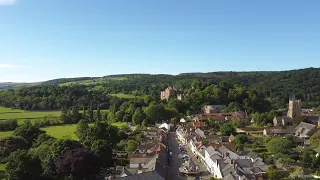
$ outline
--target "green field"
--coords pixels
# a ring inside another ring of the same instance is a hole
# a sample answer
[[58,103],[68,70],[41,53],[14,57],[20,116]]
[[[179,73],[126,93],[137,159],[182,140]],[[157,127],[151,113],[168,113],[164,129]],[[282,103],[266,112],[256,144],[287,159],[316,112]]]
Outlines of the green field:
[[8,108],[0,107],[0,120],[15,119],[17,119],[19,124],[20,124],[26,119],[34,120],[39,119],[43,119],[46,115],[47,117],[49,116],[56,117],[60,116],[61,112],[62,111],[31,111],[17,110]]
[[[47,134],[59,139],[64,138],[72,139],[76,140],[77,138],[75,134],[77,125],[76,124],[72,124],[73,125],[49,126],[51,127],[40,128],[45,131],[46,131]],[[12,135],[13,131],[9,131],[5,132],[0,132],[0,138],[6,137]],[[118,127],[120,127],[126,123],[114,123],[111,125]],[[92,126],[94,124],[89,124],[89,126]]]
[[5,164],[0,164],[0,179],[5,179],[6,178],[5,171]]
[[8,131],[4,132],[0,132],[0,138],[7,137],[7,136],[11,136],[13,132],[14,131]]
[[116,96],[120,98],[127,99],[141,98],[141,96],[137,96],[130,94],[125,94],[119,93],[117,94],[108,94],[111,96]]

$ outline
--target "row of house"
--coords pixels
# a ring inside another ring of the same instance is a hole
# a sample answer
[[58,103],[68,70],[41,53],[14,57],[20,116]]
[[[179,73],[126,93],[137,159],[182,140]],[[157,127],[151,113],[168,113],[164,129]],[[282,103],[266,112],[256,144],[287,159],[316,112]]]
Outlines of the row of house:
[[268,136],[282,136],[288,134],[295,135],[296,137],[303,138],[309,138],[320,129],[320,119],[318,127],[317,125],[304,122],[301,122],[298,126],[294,127],[292,125],[288,126],[276,127],[267,128],[263,130],[263,135]]
[[[168,126],[161,126],[161,128],[150,128],[146,131],[143,132],[143,136],[141,142],[133,153],[128,156],[130,162],[128,166],[123,168],[121,172],[114,178],[124,180],[144,179],[148,180],[153,179],[158,180],[162,180],[166,179],[168,166],[168,160],[166,146],[166,141],[167,135],[164,129]],[[112,179],[111,177],[108,179]]]
[[187,144],[194,156],[196,156],[199,162],[203,163],[207,169],[214,177],[219,178],[230,180],[251,180],[262,179],[262,177],[265,173],[268,167],[258,155],[258,154],[251,152],[236,152],[235,137],[232,135],[226,137],[214,135],[209,135],[203,130],[198,128],[194,130],[193,128],[186,127],[180,126],[177,130],[177,137],[182,143]]

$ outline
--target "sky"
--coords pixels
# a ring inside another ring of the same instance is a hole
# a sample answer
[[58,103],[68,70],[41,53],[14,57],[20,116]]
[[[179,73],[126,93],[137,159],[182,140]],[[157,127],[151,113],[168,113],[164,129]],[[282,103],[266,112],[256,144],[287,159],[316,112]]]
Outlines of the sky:
[[198,1],[192,0],[0,0],[0,82],[33,82],[68,77],[90,77],[129,73],[176,74],[187,72],[244,71],[270,70],[274,71],[296,69],[311,67],[320,67],[320,0],[301,1],[301,0],[205,0]]

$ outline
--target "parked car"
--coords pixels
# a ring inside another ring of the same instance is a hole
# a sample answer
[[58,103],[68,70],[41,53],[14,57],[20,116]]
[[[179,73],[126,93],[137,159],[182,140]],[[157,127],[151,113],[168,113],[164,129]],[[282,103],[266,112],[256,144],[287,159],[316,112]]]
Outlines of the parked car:
[[196,176],[194,180],[202,180],[202,177],[198,176],[197,177]]

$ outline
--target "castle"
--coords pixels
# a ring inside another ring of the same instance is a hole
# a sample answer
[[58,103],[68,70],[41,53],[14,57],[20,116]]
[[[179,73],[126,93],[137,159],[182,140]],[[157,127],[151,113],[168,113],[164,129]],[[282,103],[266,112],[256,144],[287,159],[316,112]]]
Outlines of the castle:
[[289,99],[289,105],[288,109],[287,116],[292,118],[295,117],[300,117],[301,115],[301,109],[302,103],[300,99],[298,100],[295,99],[295,95],[294,97]]
[[161,91],[161,95],[160,96],[161,100],[167,100],[171,97],[175,97],[180,100],[184,99],[183,98],[183,93],[179,90],[175,89],[175,88],[170,86],[170,87],[167,88],[163,91]]

